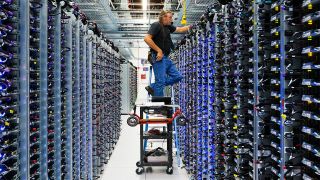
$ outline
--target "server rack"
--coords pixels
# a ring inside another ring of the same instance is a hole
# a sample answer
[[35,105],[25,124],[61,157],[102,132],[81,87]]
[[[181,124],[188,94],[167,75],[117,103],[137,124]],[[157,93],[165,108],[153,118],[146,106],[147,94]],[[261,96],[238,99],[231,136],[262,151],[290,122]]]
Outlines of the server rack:
[[[319,108],[319,95],[319,67],[317,62],[319,55],[319,38],[318,34],[319,30],[319,1],[307,1],[305,0],[301,2],[296,2],[289,4],[293,9],[293,11],[284,11],[285,15],[287,14],[292,15],[292,19],[287,20],[286,27],[293,31],[297,28],[299,33],[293,34],[287,41],[295,51],[293,50],[287,51],[287,59],[285,59],[285,69],[287,74],[291,74],[291,80],[286,76],[284,87],[288,89],[293,89],[302,86],[302,91],[295,91],[293,95],[298,97],[299,101],[294,101],[294,98],[291,98],[293,93],[286,93],[285,98],[285,105],[284,110],[286,117],[285,125],[289,127],[285,130],[290,130],[290,122],[291,124],[292,131],[285,131],[289,135],[294,135],[289,139],[293,138],[293,146],[288,148],[289,153],[284,157],[287,164],[291,165],[284,175],[292,175],[297,174],[301,175],[303,179],[319,179],[319,159],[317,155],[319,148],[318,134],[319,130],[319,111],[315,109]],[[303,167],[299,169],[299,161],[302,156],[302,161]],[[298,129],[297,124],[299,125],[299,119],[303,119]],[[299,147],[299,143],[302,147],[302,153]],[[299,22],[303,25],[301,26],[296,22]],[[302,61],[295,61],[296,58]],[[285,145],[287,145],[288,141],[285,141]],[[303,134],[299,137],[299,133]],[[297,10],[302,9],[301,12]],[[302,32],[301,36],[298,35]]]
[[[176,100],[186,112],[189,122],[187,128],[181,127],[177,130],[180,135],[179,142],[182,146],[182,155],[187,171],[193,174],[194,179],[208,178],[205,169],[214,163],[214,173],[210,174],[216,179],[315,179],[319,178],[318,153],[318,115],[316,110],[319,106],[318,99],[318,52],[319,1],[315,0],[294,1],[282,0],[249,1],[235,0],[225,5],[213,3],[200,21],[192,31],[186,36],[172,56],[184,77],[178,88],[175,88]],[[208,152],[202,149],[207,147],[205,141],[207,129],[214,120],[214,137],[210,136],[214,141],[213,146],[215,159],[207,161],[202,156]],[[206,76],[205,66],[208,62],[210,68],[214,68],[214,73],[209,75],[209,87],[211,77],[214,81],[214,85],[208,88],[209,98],[203,86],[207,82],[202,78]],[[206,45],[206,40],[212,39],[209,33],[202,36],[203,22],[209,22],[214,40],[214,46]],[[202,106],[208,100],[214,106],[214,119],[210,119],[210,106]],[[206,56],[206,46],[214,52],[214,62],[210,63],[211,58]],[[209,118],[205,117],[208,108]],[[199,64],[200,59],[206,61]],[[214,101],[210,100],[214,94]],[[198,110],[197,114],[192,110]]]
[[174,86],[173,90],[175,95],[175,102],[178,102],[187,119],[189,120],[189,124],[185,127],[177,127],[177,133],[179,134],[178,141],[183,161],[186,166],[187,171],[192,174],[194,179],[200,179],[205,178],[210,179],[214,179],[215,158],[214,157],[214,136],[213,132],[215,124],[213,105],[214,100],[213,91],[215,87],[213,83],[214,79],[210,77],[214,72],[213,66],[214,62],[214,53],[213,48],[215,47],[214,40],[214,29],[212,23],[203,22],[198,25],[197,32],[189,35],[184,44],[179,47],[175,53],[171,55],[171,58],[176,60],[176,66],[180,69],[183,76],[185,77],[179,85]]
[[137,68],[131,63],[124,63],[122,64],[121,65],[121,78],[122,82],[121,87],[122,93],[122,102],[127,102],[122,104],[121,110],[122,108],[122,113],[126,113],[130,112],[133,108],[135,104],[137,97]]
[[[98,178],[101,171],[101,162],[97,162],[96,158],[106,163],[119,136],[120,128],[120,108],[121,104],[120,95],[120,56],[113,46],[100,35],[95,35],[90,28],[90,24],[83,14],[80,19],[78,6],[63,7],[50,0],[22,0],[18,1],[1,1],[1,26],[1,45],[0,49],[1,69],[1,133],[1,154],[0,158],[1,164],[0,179],[89,179]],[[95,62],[99,64],[105,61],[105,66],[99,66],[99,72],[109,72],[108,76],[96,76]],[[97,89],[99,89],[102,102],[99,113],[95,113],[97,109]],[[106,82],[103,87],[98,87],[94,84],[97,80]],[[98,152],[97,148],[109,142],[109,147]],[[100,129],[104,129],[103,133],[93,133]],[[112,106],[112,114],[106,110]],[[99,48],[105,48],[105,53],[101,52]],[[101,120],[97,120],[97,116],[104,116]],[[108,153],[108,157],[103,156]]]

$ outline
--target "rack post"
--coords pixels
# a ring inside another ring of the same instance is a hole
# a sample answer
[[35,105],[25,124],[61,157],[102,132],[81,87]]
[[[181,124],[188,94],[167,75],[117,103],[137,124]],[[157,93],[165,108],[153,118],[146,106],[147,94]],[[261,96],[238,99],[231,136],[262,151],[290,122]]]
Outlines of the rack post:
[[19,0],[19,14],[20,18],[19,25],[19,46],[20,44],[19,53],[19,112],[19,155],[19,171],[21,179],[29,179],[29,166],[30,168],[29,159],[30,155],[29,144],[30,144],[29,137],[30,132],[29,131],[29,71],[29,39],[30,29],[29,31],[30,15],[29,0]]

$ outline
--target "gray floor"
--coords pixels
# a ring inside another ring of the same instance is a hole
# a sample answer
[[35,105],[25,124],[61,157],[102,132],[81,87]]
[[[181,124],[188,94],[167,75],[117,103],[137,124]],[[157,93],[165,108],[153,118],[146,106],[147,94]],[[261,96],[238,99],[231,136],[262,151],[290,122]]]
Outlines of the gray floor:
[[[136,163],[139,159],[139,126],[135,127],[129,127],[126,122],[127,116],[122,116],[123,121],[122,126],[122,130],[120,138],[117,144],[109,162],[104,169],[105,169],[101,179],[104,180],[163,180],[167,179],[174,180],[188,180],[189,177],[185,169],[178,167],[176,158],[174,156],[174,170],[172,176],[165,173],[166,167],[153,167],[153,172],[148,172],[141,175],[137,175],[135,171],[137,167],[136,168]],[[160,147],[167,143],[159,142],[153,142],[153,148]],[[137,103],[142,103],[143,99],[138,99]]]

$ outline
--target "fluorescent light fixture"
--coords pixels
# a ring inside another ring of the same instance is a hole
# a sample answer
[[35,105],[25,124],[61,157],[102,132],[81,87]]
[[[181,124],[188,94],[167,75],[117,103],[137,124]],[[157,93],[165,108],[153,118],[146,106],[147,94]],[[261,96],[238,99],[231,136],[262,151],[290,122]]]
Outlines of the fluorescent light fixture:
[[143,7],[142,8],[144,11],[147,10],[148,0],[142,0],[142,3]]

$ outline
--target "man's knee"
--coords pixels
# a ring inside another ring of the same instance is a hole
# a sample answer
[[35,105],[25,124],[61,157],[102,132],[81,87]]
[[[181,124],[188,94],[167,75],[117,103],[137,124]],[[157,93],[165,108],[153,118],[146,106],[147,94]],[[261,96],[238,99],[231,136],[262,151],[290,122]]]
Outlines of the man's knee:
[[183,77],[184,76],[180,75],[176,77],[175,80],[176,82],[180,82],[183,78]]
[[163,80],[159,80],[155,82],[155,86],[158,88],[164,88],[165,84],[165,81]]

